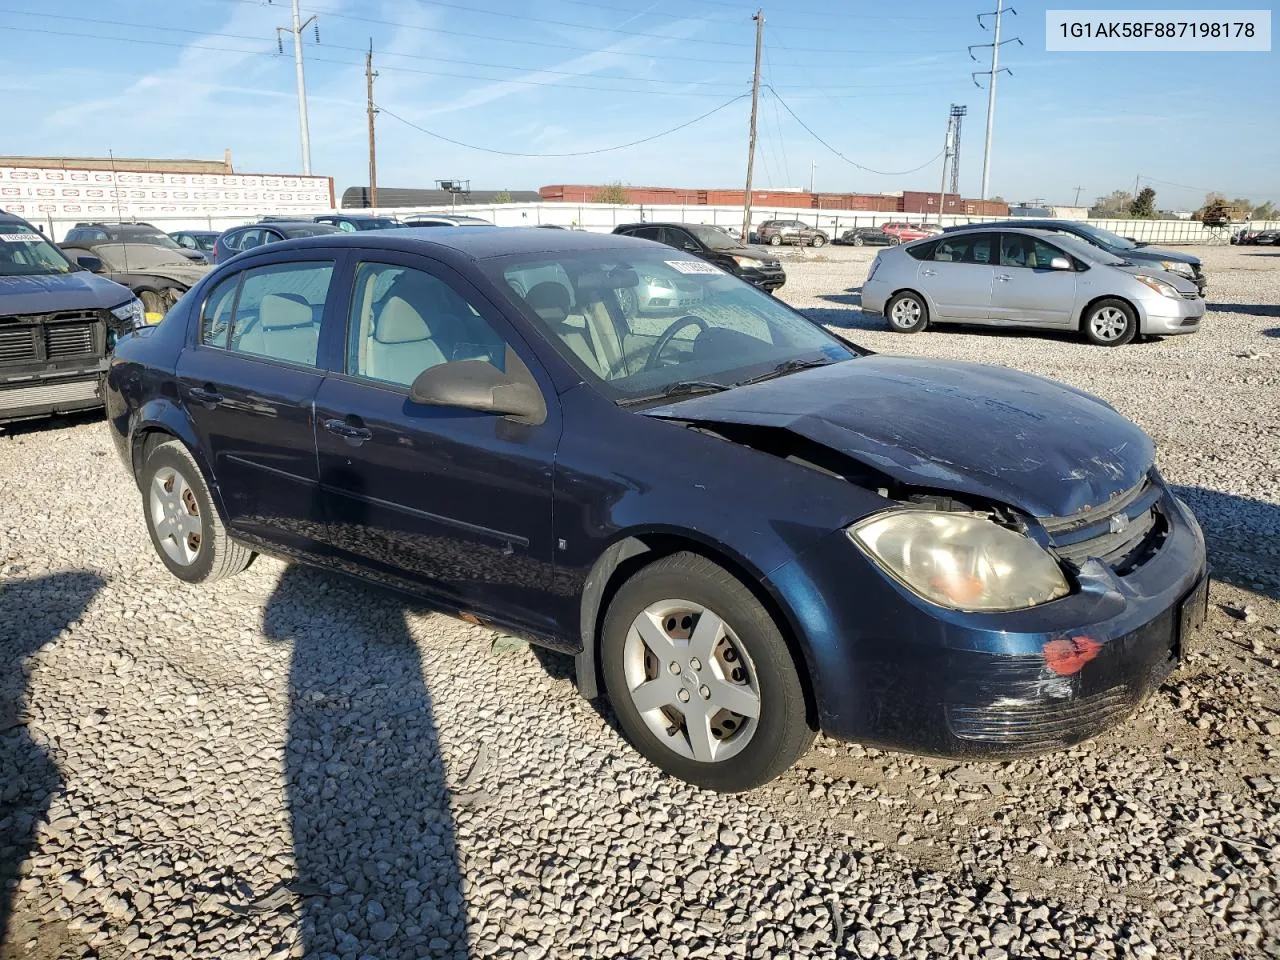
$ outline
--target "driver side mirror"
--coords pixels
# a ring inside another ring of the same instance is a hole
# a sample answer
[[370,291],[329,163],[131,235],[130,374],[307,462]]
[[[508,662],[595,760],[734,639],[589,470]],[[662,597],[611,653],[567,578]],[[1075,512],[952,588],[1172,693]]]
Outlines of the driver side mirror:
[[473,360],[447,362],[428,368],[413,381],[409,396],[413,402],[425,405],[451,407],[489,413],[509,417],[519,422],[535,425],[546,422],[547,410],[542,394],[528,369],[509,346],[506,355],[506,364],[510,373],[505,373],[487,361]]
[[102,260],[96,256],[86,255],[81,255],[76,258],[76,264],[83,269],[95,273],[100,273],[104,272],[104,265]]
[[1050,269],[1064,271],[1073,269],[1072,263],[1067,257],[1055,256],[1050,260],[1049,265]]

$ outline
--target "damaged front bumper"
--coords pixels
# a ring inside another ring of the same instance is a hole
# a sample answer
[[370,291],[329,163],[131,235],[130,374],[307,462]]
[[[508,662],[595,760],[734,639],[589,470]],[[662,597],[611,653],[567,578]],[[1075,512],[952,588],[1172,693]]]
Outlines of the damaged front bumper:
[[1006,756],[1061,748],[1092,737],[1126,717],[1177,667],[1188,638],[1203,618],[1208,586],[1203,535],[1191,513],[1165,489],[1160,506],[1167,526],[1158,550],[1135,569],[1115,568],[1094,558],[1081,563],[1072,595],[1028,610],[994,614],[963,613],[931,605],[879,574],[850,549],[842,531],[771,574],[764,584],[786,604],[809,663],[819,723],[827,735],[894,749],[956,757]]

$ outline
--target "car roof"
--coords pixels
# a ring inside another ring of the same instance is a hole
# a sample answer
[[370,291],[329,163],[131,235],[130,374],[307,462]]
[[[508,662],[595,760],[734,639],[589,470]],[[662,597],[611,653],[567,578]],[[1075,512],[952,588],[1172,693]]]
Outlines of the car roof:
[[980,224],[949,230],[942,235],[936,235],[913,242],[910,246],[938,240],[942,236],[949,236],[962,235],[969,232],[988,232],[996,228],[1001,232],[1006,232],[1026,235],[1053,240],[1057,238],[1056,232],[1052,230],[1018,226],[1010,226],[1000,221],[988,224]]
[[338,233],[295,239],[254,249],[249,255],[262,251],[281,251],[314,247],[353,247],[411,252],[453,253],[467,259],[478,260],[514,255],[572,253],[582,251],[618,249],[651,250],[653,242],[619,235],[563,230],[543,230],[536,227],[518,227],[481,231],[463,227],[414,228],[410,226],[392,231],[371,231],[358,234]]

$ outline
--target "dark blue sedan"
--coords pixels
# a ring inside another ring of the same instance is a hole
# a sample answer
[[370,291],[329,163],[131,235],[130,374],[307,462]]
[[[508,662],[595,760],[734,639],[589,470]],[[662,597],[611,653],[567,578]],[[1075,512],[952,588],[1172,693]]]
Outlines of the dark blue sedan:
[[270,245],[235,257],[201,280],[158,325],[124,339],[113,354],[107,402],[114,440],[142,495],[142,507],[159,559],[180,579],[199,583],[238,573],[261,551],[330,568],[423,597],[437,607],[574,655],[581,692],[607,695],[631,743],[665,771],[716,790],[744,790],[775,777],[808,749],[816,732],[906,750],[957,756],[1011,754],[1070,745],[1119,721],[1175,667],[1206,608],[1205,544],[1194,517],[1155,471],[1152,440],[1101,400],[1066,386],[1002,368],[869,354],[708,262],[650,241],[565,231],[434,229],[322,236]]

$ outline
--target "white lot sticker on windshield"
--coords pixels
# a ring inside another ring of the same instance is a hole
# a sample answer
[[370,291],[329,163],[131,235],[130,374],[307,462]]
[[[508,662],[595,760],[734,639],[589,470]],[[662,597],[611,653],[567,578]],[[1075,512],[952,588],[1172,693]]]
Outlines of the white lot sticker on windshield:
[[704,261],[687,260],[683,261],[664,261],[668,266],[683,274],[719,274],[723,272],[717,266]]
[[15,243],[24,242],[37,242],[43,239],[42,235],[30,233],[17,233],[13,234],[0,234],[0,242],[11,242]]

